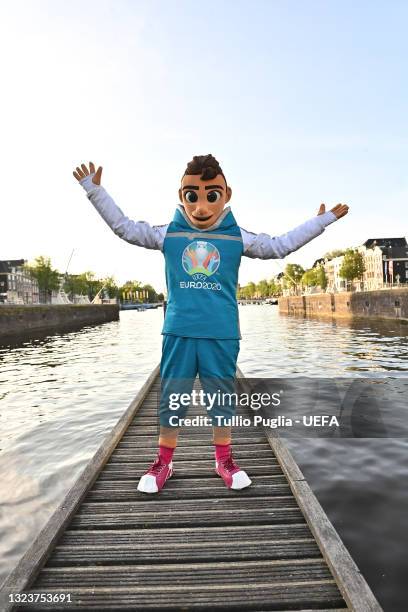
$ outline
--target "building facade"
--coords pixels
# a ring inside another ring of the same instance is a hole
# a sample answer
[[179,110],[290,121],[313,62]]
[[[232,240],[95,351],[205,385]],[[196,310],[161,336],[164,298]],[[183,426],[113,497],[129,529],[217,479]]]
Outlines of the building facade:
[[332,293],[346,290],[346,280],[340,277],[340,269],[342,265],[344,256],[342,255],[329,260],[325,259],[324,268],[327,279],[327,283],[326,292]]
[[11,304],[39,304],[39,289],[37,280],[24,270],[24,265],[27,260],[21,259],[19,260],[0,260],[0,303]]
[[[402,238],[384,238],[368,239],[364,244],[357,247],[358,252],[363,256],[365,267],[362,279],[353,281],[351,289],[367,291],[408,284],[408,245],[406,239]],[[340,256],[329,260],[324,260],[324,267],[328,282],[326,292],[334,292],[344,291],[348,288],[346,281],[339,276],[344,256]]]
[[365,268],[362,281],[364,291],[365,290],[376,290],[382,288],[384,283],[383,272],[383,254],[381,249],[375,245],[371,248],[370,249],[363,245],[357,247],[358,252],[362,254],[364,260]]
[[408,283],[408,245],[405,237],[398,238],[379,238],[369,239],[362,245],[358,249],[363,255],[366,266],[366,270],[364,274],[363,281],[364,289],[369,290]]

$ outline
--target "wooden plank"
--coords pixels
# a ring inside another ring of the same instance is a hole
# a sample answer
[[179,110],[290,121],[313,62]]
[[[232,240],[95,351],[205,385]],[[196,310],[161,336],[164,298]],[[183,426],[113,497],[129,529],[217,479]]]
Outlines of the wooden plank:
[[230,561],[190,563],[169,563],[120,565],[106,567],[102,566],[56,567],[42,569],[36,584],[38,589],[99,586],[103,587],[108,585],[112,588],[128,586],[138,586],[155,591],[156,586],[160,592],[165,592],[167,588],[181,583],[185,586],[226,584],[231,585],[236,584],[242,588],[247,583],[284,583],[310,581],[334,581],[324,560],[320,558],[305,558],[303,559],[289,559]]
[[[160,493],[160,499],[173,500],[182,499],[224,498],[226,499],[231,497],[231,493],[221,480],[213,481],[204,480],[198,485],[191,484],[198,481],[196,479],[171,479]],[[123,482],[113,482],[114,486],[110,486],[113,481],[98,482],[98,487],[94,486],[84,499],[85,502],[116,501],[136,501],[140,499],[140,493],[136,488],[135,483]],[[244,497],[287,496],[291,495],[291,490],[287,482],[274,484],[268,483],[258,485],[253,481],[253,485],[240,491],[240,496]]]
[[222,542],[202,543],[196,546],[189,543],[172,544],[153,546],[151,542],[144,542],[142,547],[129,545],[105,545],[101,542],[99,546],[93,543],[91,547],[87,546],[57,546],[46,567],[70,566],[103,565],[111,566],[124,564],[145,563],[156,563],[159,558],[161,563],[169,563],[215,561],[268,559],[295,559],[321,557],[321,553],[313,537],[308,539],[275,541],[270,539],[265,539],[259,542],[255,546],[253,541],[244,539],[236,541],[227,540]]
[[[242,532],[242,527],[232,525],[227,532],[222,526],[180,527],[169,527],[163,526],[146,530],[121,529],[107,530],[73,530],[67,529],[62,536],[59,543],[68,544],[75,542],[82,544],[93,542],[95,537],[106,538],[107,543],[126,543],[128,537],[131,542],[157,537],[164,542],[177,540],[181,542],[217,540],[228,539],[228,538],[238,540]],[[302,537],[311,537],[311,531],[304,520],[298,523],[285,523],[277,525],[248,525],[245,529],[245,533],[255,541],[267,537],[289,538],[293,533],[295,538]]]
[[50,554],[59,536],[64,530],[79,506],[82,500],[96,479],[98,474],[108,460],[113,450],[137,412],[149,391],[152,384],[159,373],[159,364],[154,369],[134,399],[100,446],[81,474],[51,517],[14,569],[2,584],[0,591],[0,604],[5,612],[10,611],[12,607],[9,602],[9,594],[23,591],[35,578]]
[[[309,609],[313,611],[327,609],[332,611],[336,608],[344,610],[344,602],[334,581],[333,580],[307,581],[288,581],[272,584],[268,581],[245,582],[241,584],[204,584],[184,585],[182,583],[166,586],[165,590],[156,589],[146,589],[142,586],[127,585],[123,587],[90,587],[62,589],[53,589],[47,588],[44,592],[59,594],[71,593],[72,603],[53,603],[52,610],[94,610],[100,612],[110,610],[131,610],[136,612],[169,610],[174,611],[200,609],[210,611],[232,611],[241,612],[245,609],[250,610],[257,606],[269,611],[283,612],[296,610],[304,612]],[[38,612],[44,612],[50,608],[27,604],[18,610],[34,609]],[[42,592],[36,588],[35,593]]]
[[221,560],[261,558],[267,559],[278,558],[322,557],[308,527],[304,522],[294,524],[270,525],[265,526],[251,525],[246,526],[244,532],[240,526],[232,526],[226,531],[224,527],[205,526],[190,528],[169,528],[114,530],[69,530],[65,532],[46,567],[95,564],[101,565],[109,563],[113,565],[134,562],[167,562],[222,559]]
[[225,511],[220,505],[219,509],[215,509],[204,511],[196,511],[194,515],[188,512],[176,512],[171,510],[167,512],[161,510],[139,513],[135,510],[128,513],[107,512],[98,516],[91,513],[83,514],[79,513],[73,518],[70,528],[75,529],[94,528],[100,529],[125,528],[150,528],[166,524],[170,526],[236,525],[286,523],[292,522],[298,523],[302,521],[302,513],[298,507],[277,507],[269,509],[263,509],[254,513],[254,509],[245,509],[233,508]]

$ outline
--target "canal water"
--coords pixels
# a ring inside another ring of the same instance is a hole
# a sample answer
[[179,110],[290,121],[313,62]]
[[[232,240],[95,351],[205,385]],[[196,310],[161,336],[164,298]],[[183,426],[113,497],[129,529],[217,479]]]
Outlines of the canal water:
[[[11,345],[0,345],[0,584],[15,565],[64,496],[160,359],[162,310],[121,312],[119,321]],[[407,578],[408,574],[408,439],[316,439],[304,438],[287,441],[313,490],[386,612],[406,611],[408,598]],[[408,377],[408,326],[397,322],[349,322],[295,318],[279,315],[276,306],[240,306],[240,317],[242,337],[239,365],[245,376],[258,377],[310,376],[315,377]]]

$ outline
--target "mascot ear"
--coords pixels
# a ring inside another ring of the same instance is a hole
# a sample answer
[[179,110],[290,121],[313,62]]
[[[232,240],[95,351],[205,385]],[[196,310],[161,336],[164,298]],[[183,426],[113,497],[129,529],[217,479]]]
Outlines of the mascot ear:
[[183,202],[182,197],[182,192],[181,187],[178,191],[179,199],[181,203]]
[[232,195],[232,191],[231,187],[228,186],[226,190],[226,203],[230,201]]

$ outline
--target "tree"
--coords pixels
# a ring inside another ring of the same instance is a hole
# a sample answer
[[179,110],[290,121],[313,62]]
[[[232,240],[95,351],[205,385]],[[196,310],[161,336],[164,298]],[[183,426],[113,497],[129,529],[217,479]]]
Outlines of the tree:
[[250,299],[254,297],[256,291],[256,287],[255,283],[251,282],[246,285],[246,286],[242,287],[240,286],[238,290],[238,297],[241,299]]
[[317,284],[317,280],[316,269],[312,268],[305,271],[301,278],[301,284],[304,286],[316,286]]
[[80,275],[85,285],[88,296],[91,302],[103,286],[103,281],[95,278],[94,272],[90,271],[86,271]]
[[66,274],[64,281],[63,288],[67,295],[72,299],[74,295],[88,295],[88,284],[84,275],[82,274]]
[[312,286],[319,287],[322,289],[326,289],[327,285],[327,279],[323,265],[320,265],[313,268],[306,270],[302,276],[301,280],[301,284],[305,286]]
[[290,263],[286,265],[284,272],[284,279],[285,287],[292,288],[297,288],[297,286],[300,282],[303,275],[305,271],[301,265],[297,264],[290,264]]
[[320,287],[324,290],[327,288],[328,280],[326,275],[325,270],[323,265],[320,265],[315,268],[316,274],[316,285]]
[[140,281],[133,281],[129,280],[123,285],[118,289],[121,295],[123,300],[130,300],[133,302],[139,302],[143,299],[141,294],[142,288]]
[[361,253],[356,249],[347,249],[345,253],[343,261],[341,266],[339,272],[340,277],[345,279],[348,281],[352,281],[356,279],[362,279],[365,270],[365,266],[364,259]]
[[322,257],[325,259],[330,260],[343,255],[345,254],[345,250],[343,249],[335,249],[335,250],[328,252]]
[[248,292],[248,296],[249,298],[253,298],[255,294],[256,290],[256,286],[254,282],[253,283],[252,281],[248,283],[247,288]]
[[155,290],[150,284],[147,284],[142,287],[142,289],[145,293],[145,301],[148,302],[156,302],[158,301],[157,296],[157,294]]
[[269,295],[275,297],[281,295],[282,291],[280,284],[278,284],[275,278],[272,278],[269,283],[270,290]]
[[53,290],[59,290],[61,274],[57,270],[52,268],[51,263],[51,258],[43,256],[39,256],[34,259],[34,264],[29,264],[24,266],[25,270],[31,274],[35,279],[36,277],[38,283],[40,292],[42,295],[42,301],[48,302]]
[[119,288],[117,284],[116,283],[114,276],[109,276],[103,280],[103,283],[106,291],[109,296],[110,299],[114,298],[118,298],[119,294]]
[[263,278],[256,286],[256,291],[259,296],[259,297],[264,298],[269,296],[270,292],[270,286],[267,280]]

